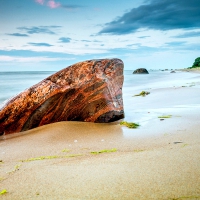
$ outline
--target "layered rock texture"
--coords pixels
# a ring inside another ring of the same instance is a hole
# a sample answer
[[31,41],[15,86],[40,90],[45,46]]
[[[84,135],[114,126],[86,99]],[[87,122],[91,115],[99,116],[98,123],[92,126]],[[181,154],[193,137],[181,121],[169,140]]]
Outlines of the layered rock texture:
[[7,102],[0,110],[0,135],[24,131],[43,125],[60,121],[74,121],[97,122],[112,122],[123,118],[124,116],[122,93],[123,77],[123,62],[119,59],[103,59],[99,60],[90,60],[78,63],[68,67],[56,73],[21,93]]
[[140,68],[136,70],[132,73],[135,74],[149,74],[149,72],[144,68]]

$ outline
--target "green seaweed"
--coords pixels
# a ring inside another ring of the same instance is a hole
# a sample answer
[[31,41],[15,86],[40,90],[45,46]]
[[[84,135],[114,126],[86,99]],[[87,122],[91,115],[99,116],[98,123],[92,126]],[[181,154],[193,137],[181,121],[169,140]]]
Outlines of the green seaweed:
[[18,165],[16,165],[12,171],[6,172],[10,174],[10,173],[14,173],[16,171],[20,169],[18,168],[22,165],[20,164]]
[[164,115],[162,116],[157,117],[159,118],[171,118],[173,116],[171,115]]
[[143,96],[143,97],[149,94],[150,94],[150,92],[144,91],[140,92],[139,94],[133,95],[136,96]]
[[108,150],[108,149],[97,151],[92,151],[91,154],[96,154],[105,153],[116,152],[118,150],[115,148],[111,149]]
[[22,165],[20,164],[18,165],[16,165],[14,171],[15,169],[15,171],[20,169],[18,168]]
[[189,145],[190,144],[183,144],[181,147],[183,148]]
[[30,158],[25,160],[21,160],[21,162],[28,162],[32,161],[45,160],[51,159],[64,158],[68,158],[73,157],[82,156],[82,154],[70,154],[72,155],[61,156],[57,155],[49,156],[43,156],[34,158]]
[[138,128],[140,125],[136,123],[124,121],[120,122],[120,125],[123,125],[128,127],[129,128]]
[[133,151],[137,153],[139,152],[141,152],[145,151],[141,149],[137,149]]
[[63,149],[62,152],[70,152],[70,150],[68,149]]
[[0,181],[2,181],[6,178],[0,177]]
[[8,193],[7,192],[7,190],[5,189],[1,191],[0,194],[1,195]]

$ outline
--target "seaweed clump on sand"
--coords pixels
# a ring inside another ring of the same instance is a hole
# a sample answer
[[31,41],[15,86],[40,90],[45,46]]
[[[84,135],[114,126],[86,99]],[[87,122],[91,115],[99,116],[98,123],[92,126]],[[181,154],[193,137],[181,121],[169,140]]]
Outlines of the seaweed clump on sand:
[[107,149],[98,151],[92,151],[91,154],[95,154],[106,153],[116,152],[118,150],[115,148],[111,149]]
[[121,124],[119,125],[123,125],[129,128],[138,128],[140,125],[136,123],[132,122],[123,121],[119,123]]
[[136,96],[143,96],[143,97],[150,94],[150,92],[144,91],[140,92],[139,94],[133,95]]
[[1,195],[8,193],[7,192],[7,190],[5,189],[1,191],[0,194]]
[[63,158],[67,158],[81,156],[83,155],[79,154],[70,154],[72,155],[61,156],[57,155],[49,156],[43,156],[34,158],[30,158],[25,160],[21,160],[21,162],[27,162],[34,161],[43,160],[50,159]]
[[173,116],[171,115],[164,115],[162,116],[157,117],[159,118],[171,118]]

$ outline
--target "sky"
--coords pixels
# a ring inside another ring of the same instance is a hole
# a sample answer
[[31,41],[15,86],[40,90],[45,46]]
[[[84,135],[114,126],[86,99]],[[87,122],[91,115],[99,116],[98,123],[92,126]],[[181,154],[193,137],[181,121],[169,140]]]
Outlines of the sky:
[[200,57],[200,0],[98,0],[0,0],[0,71],[57,71],[78,62],[91,59],[114,58],[122,59],[126,70],[134,70],[138,68],[155,69],[175,69],[191,67],[196,57]]

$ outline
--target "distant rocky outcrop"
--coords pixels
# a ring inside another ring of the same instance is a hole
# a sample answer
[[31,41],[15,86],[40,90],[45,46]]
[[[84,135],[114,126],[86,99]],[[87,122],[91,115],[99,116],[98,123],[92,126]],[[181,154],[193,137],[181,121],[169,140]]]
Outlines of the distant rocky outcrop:
[[45,79],[37,84],[26,90],[7,102],[0,110],[0,135],[7,134],[16,132],[25,131],[36,127],[55,122],[64,121],[74,121],[97,122],[112,122],[123,118],[124,116],[122,93],[123,77],[123,62],[119,59],[102,59],[100,60],[90,60],[77,63],[62,70]]
[[149,74],[149,72],[144,68],[140,68],[136,70],[132,73],[135,74]]

